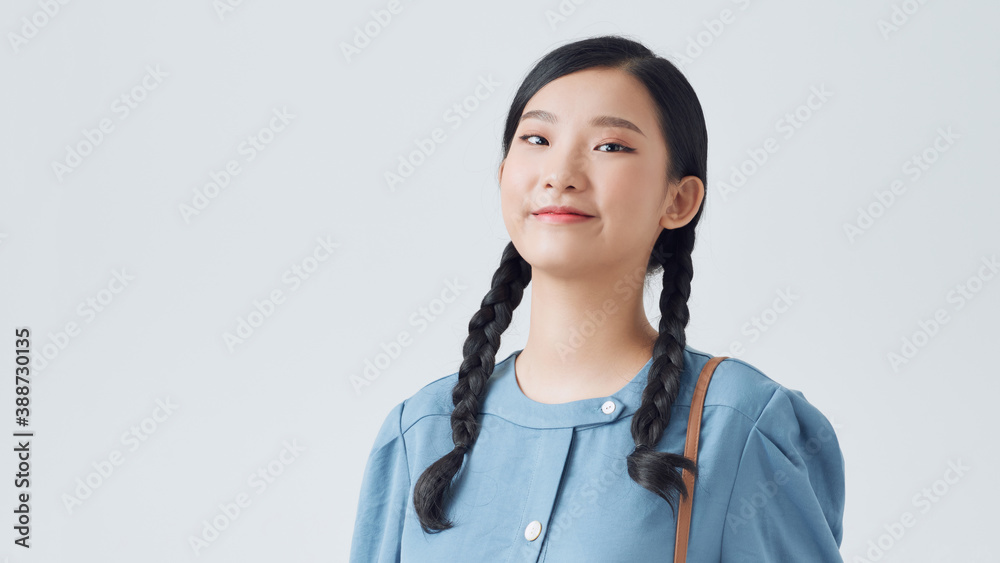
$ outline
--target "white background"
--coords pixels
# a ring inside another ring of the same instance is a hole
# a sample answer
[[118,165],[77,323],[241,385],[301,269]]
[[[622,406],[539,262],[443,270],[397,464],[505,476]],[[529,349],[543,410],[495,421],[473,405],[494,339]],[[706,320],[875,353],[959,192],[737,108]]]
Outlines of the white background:
[[[3,426],[14,431],[14,328],[30,326],[35,357],[30,396],[31,550],[14,545],[14,436],[0,460],[5,531],[0,556],[19,561],[346,561],[364,464],[385,413],[429,382],[457,371],[469,319],[479,305],[508,238],[501,220],[496,176],[504,117],[520,80],[541,55],[569,41],[604,33],[626,34],[680,65],[700,97],[709,127],[709,188],[696,248],[688,343],[701,351],[743,358],[786,387],[802,391],[835,425],[848,467],[843,554],[848,561],[870,560],[869,549],[882,539],[882,561],[991,562],[985,546],[995,534],[998,466],[995,363],[1000,277],[982,266],[999,252],[997,172],[998,5],[988,2],[801,2],[770,0],[695,2],[415,2],[408,0],[360,53],[346,58],[342,47],[388,3],[247,2],[222,13],[212,3],[15,1],[0,7],[0,289]],[[189,541],[242,492],[251,502],[197,557]],[[384,178],[438,127],[445,140],[393,191]],[[284,298],[241,344],[228,346],[224,338],[276,289]],[[350,382],[404,331],[412,340],[360,393]],[[771,136],[780,147],[736,190],[725,194],[723,184]],[[282,110],[294,116],[251,161],[239,147]],[[232,159],[241,171],[195,215],[181,212]],[[53,169],[104,120],[115,127],[68,173]],[[445,121],[446,110],[475,93],[480,77],[500,84],[461,122]],[[497,358],[524,346],[530,287]],[[919,177],[907,172],[944,130],[954,135]],[[296,289],[282,277],[293,265],[317,266]],[[851,238],[843,226],[858,223],[859,207],[880,215]],[[902,354],[904,336],[921,344],[906,362],[893,368],[890,353]],[[895,540],[885,530],[909,511],[916,523]],[[465,286],[455,302],[436,308],[449,279]],[[279,474],[262,490],[247,478],[268,465]],[[809,115],[789,139],[780,127],[785,114]],[[781,289],[798,295],[786,312],[768,311]],[[814,86],[832,93],[819,108],[802,110]],[[925,512],[913,499],[938,481],[936,499]],[[771,321],[756,340],[742,330],[755,316]],[[880,210],[877,196],[898,180],[904,190]],[[950,461],[970,467],[956,483],[943,483]],[[978,291],[960,307],[949,295],[961,284]],[[707,30],[726,8],[733,15],[716,36]],[[656,282],[646,293],[649,316],[656,324]],[[939,309],[949,321],[916,336]],[[312,263],[318,237],[337,245]],[[410,323],[423,307],[437,311],[425,326]],[[122,456],[110,475],[98,475],[116,450]],[[122,96],[142,98],[125,116]],[[286,442],[298,444],[297,457],[281,456]],[[121,440],[135,426],[146,440]],[[178,405],[165,417],[156,400]]]

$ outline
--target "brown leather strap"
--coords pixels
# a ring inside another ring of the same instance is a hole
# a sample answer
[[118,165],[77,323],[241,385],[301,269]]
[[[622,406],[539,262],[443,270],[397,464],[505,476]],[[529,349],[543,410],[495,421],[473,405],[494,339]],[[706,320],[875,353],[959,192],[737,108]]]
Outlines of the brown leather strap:
[[[709,383],[717,365],[729,356],[717,356],[708,360],[701,372],[693,393],[689,415],[684,456],[697,463],[697,456],[703,404]],[[683,469],[682,478],[688,492],[688,497],[682,497],[678,511],[674,563],[684,563],[686,558],[694,490],[694,475]]]

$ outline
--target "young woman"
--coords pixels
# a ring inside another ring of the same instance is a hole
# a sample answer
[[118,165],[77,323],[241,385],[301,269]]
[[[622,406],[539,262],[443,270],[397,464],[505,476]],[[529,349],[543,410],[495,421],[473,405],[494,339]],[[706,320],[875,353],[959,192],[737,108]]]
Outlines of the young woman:
[[[672,64],[636,42],[616,35],[586,39],[557,48],[539,61],[519,87],[507,116],[498,178],[504,223],[511,237],[479,311],[472,317],[459,371],[430,383],[389,412],[372,448],[363,479],[351,551],[351,562],[524,562],[671,561],[674,550],[677,504],[681,496],[694,494],[687,557],[691,562],[839,562],[845,490],[843,457],[830,421],[799,392],[783,387],[746,362],[730,357],[717,365],[704,402],[697,465],[682,455],[694,384],[710,355],[685,344],[695,231],[705,200],[707,133],[701,106],[690,84]],[[533,282],[528,343],[496,362],[501,339],[529,281]],[[642,302],[646,278],[658,274],[662,277],[657,330],[648,323]],[[684,487],[682,468],[697,476],[693,492]]]

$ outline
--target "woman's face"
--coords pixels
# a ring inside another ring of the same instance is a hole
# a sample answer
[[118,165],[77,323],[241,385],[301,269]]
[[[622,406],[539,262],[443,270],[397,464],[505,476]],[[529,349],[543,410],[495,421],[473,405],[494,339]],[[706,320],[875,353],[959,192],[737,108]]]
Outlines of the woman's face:
[[[529,264],[558,276],[573,276],[609,266],[644,265],[662,228],[679,226],[669,216],[676,190],[668,190],[667,168],[668,150],[656,117],[654,103],[642,83],[623,71],[603,68],[592,68],[560,77],[540,89],[526,104],[508,153],[499,170],[503,220],[516,249]],[[537,214],[546,206],[570,206],[591,217]]]

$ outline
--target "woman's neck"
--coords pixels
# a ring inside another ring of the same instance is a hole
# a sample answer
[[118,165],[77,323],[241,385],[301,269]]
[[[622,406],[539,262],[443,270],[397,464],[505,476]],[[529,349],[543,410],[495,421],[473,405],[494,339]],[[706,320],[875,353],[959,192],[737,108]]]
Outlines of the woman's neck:
[[642,303],[644,271],[638,270],[632,274],[607,278],[600,283],[567,283],[563,280],[533,275],[531,293],[530,324],[527,342],[515,361],[515,371],[519,385],[526,396],[540,403],[560,403],[612,394],[626,385],[650,358],[658,332],[649,323]]

